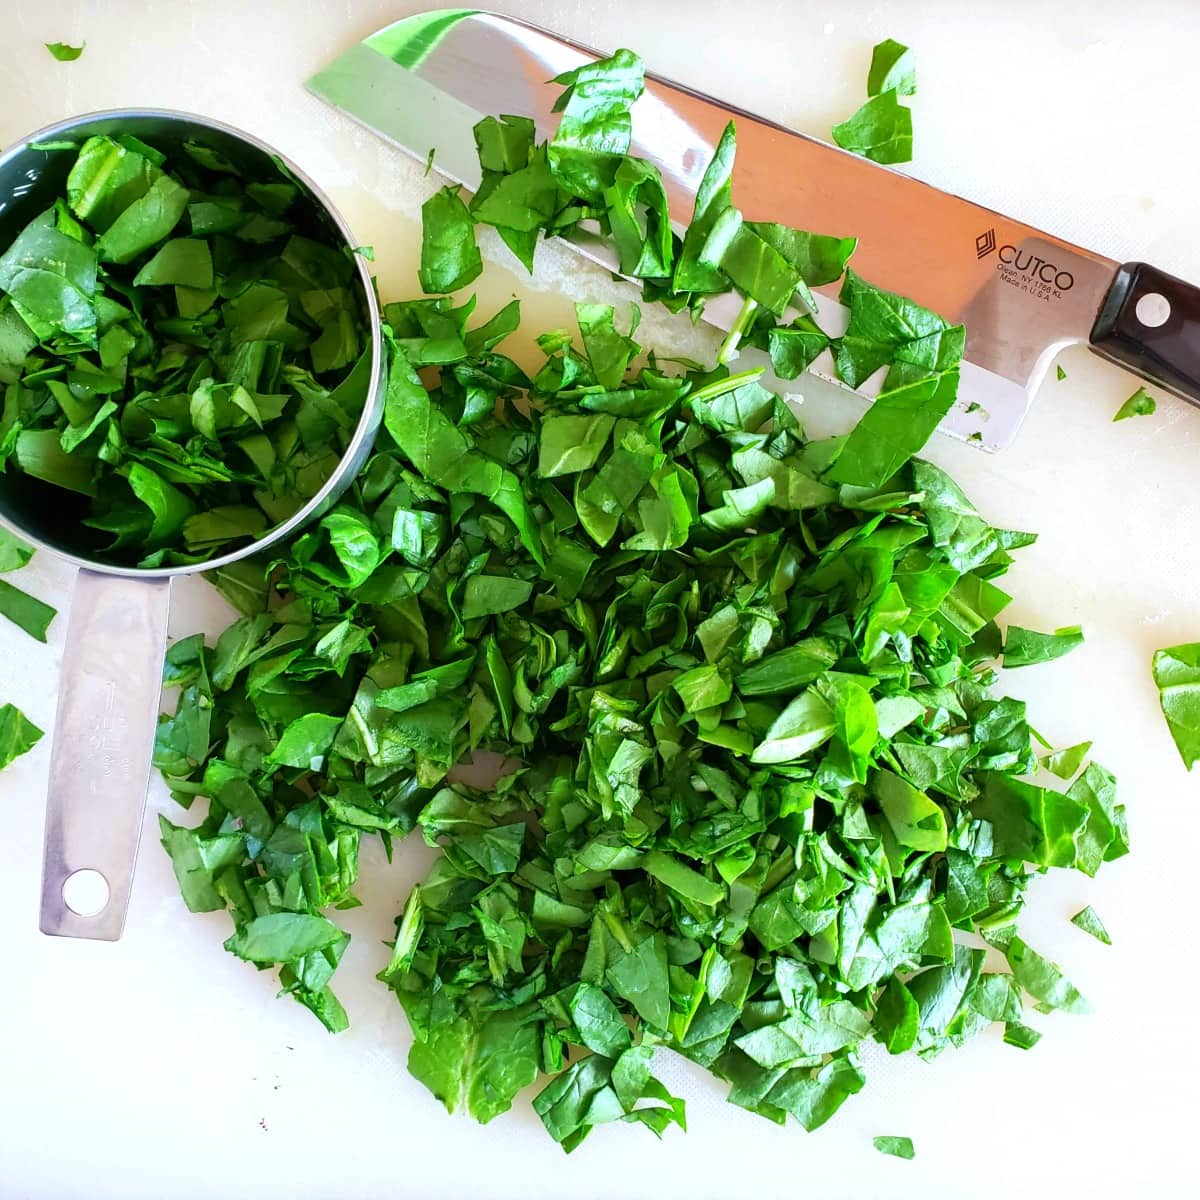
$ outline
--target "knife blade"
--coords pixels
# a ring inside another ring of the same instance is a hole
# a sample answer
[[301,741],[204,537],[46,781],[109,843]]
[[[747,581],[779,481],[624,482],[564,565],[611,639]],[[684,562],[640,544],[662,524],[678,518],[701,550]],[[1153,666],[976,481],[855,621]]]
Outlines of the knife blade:
[[[662,174],[673,222],[686,226],[701,177],[727,121],[735,118],[739,138],[733,197],[747,218],[859,238],[854,268],[875,285],[901,293],[967,329],[958,401],[939,429],[994,451],[1011,444],[1048,367],[1062,347],[1077,342],[1194,403],[1200,403],[1200,289],[1141,263],[1122,264],[1001,214],[673,82],[647,74],[645,94],[634,105],[631,154],[648,159]],[[551,109],[558,92],[545,81],[603,55],[554,33],[509,17],[477,10],[440,10],[396,21],[352,48],[306,82],[307,89],[421,162],[433,151],[433,170],[473,191],[481,181],[472,128],[486,114],[520,114],[534,118],[540,137],[551,137],[557,120]],[[605,239],[580,231],[567,239],[582,253],[616,274],[616,257]],[[821,324],[835,336],[845,328],[846,314],[831,287],[817,290]],[[711,299],[701,314],[706,322],[728,330],[740,302],[733,293]],[[831,379],[828,356],[813,368]]]

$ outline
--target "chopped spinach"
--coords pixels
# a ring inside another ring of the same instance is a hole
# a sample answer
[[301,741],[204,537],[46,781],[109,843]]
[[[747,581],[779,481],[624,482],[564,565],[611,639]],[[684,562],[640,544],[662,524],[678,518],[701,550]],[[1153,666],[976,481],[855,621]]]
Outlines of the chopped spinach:
[[1113,422],[1118,422],[1138,415],[1153,415],[1156,410],[1156,400],[1147,393],[1144,387],[1139,387],[1136,392],[1125,401],[1117,411],[1113,418]]
[[1005,636],[1003,652],[1003,663],[1006,668],[1014,668],[1047,662],[1066,654],[1083,644],[1084,638],[1080,626],[1065,627],[1050,634],[1040,633],[1017,626],[1009,626]]
[[82,55],[86,46],[86,42],[78,46],[73,46],[67,43],[60,42],[44,43],[46,49],[57,61],[64,62],[75,61]]
[[17,708],[10,703],[0,704],[0,769],[6,767],[15,759],[32,749],[43,736],[43,731],[35,725]]
[[[160,726],[155,759],[181,804],[207,797],[207,812],[192,829],[162,822],[163,838],[189,909],[230,912],[229,950],[258,966],[278,965],[282,987],[334,1031],[349,1021],[329,986],[348,940],[329,912],[353,905],[359,840],[419,832],[438,857],[406,902],[381,979],[396,995],[414,1032],[409,1068],[448,1109],[489,1122],[542,1073],[550,1077],[532,1102],[549,1134],[569,1152],[602,1123],[685,1127],[685,1105],[654,1074],[655,1055],[673,1050],[727,1082],[730,1103],[815,1130],[864,1086],[863,1042],[931,1058],[1000,1021],[1010,1043],[1031,1046],[1024,1003],[1082,1011],[1083,996],[1016,933],[1030,879],[1054,866],[1092,873],[1129,847],[1112,775],[1091,762],[1065,792],[1025,782],[1037,762],[1023,704],[995,693],[997,661],[1052,658],[1058,636],[1010,630],[1006,651],[995,619],[1010,599],[994,583],[1032,536],[993,528],[945,473],[913,457],[954,397],[963,330],[847,273],[851,327],[833,348],[850,383],[886,367],[885,397],[846,438],[809,440],[791,409],[749,372],[648,359],[608,305],[577,305],[578,339],[562,329],[538,338],[543,360],[528,371],[497,348],[519,323],[515,302],[484,321],[445,294],[385,306],[391,376],[376,451],[338,508],[265,561],[215,573],[214,582],[241,614],[211,647],[187,637],[168,651],[165,681],[180,697]],[[843,275],[854,242],[744,220],[731,203],[732,129],[722,139],[685,237],[671,235],[655,175],[629,156],[629,107],[642,89],[640,61],[626,52],[567,75],[558,134],[539,146],[527,118],[487,118],[475,128],[485,180],[466,210],[529,262],[539,236],[597,218],[652,297],[682,308],[735,284],[746,298],[741,335],[800,370],[829,342],[808,316],[779,327],[779,312]],[[423,266],[439,284],[475,270],[470,227],[446,198],[426,208]],[[507,763],[491,788],[473,788],[456,767],[486,750]],[[1011,970],[986,970],[975,934],[1003,949]],[[888,53],[882,77],[907,87],[903,56]],[[1087,752],[1074,747],[1053,765],[1069,779]],[[907,1138],[878,1138],[882,1152],[912,1152]]]
[[1071,917],[1071,922],[1100,941],[1107,945],[1112,945],[1111,938],[1101,919],[1092,907],[1088,905]]
[[875,46],[868,77],[867,91],[869,99],[848,119],[832,129],[832,138],[839,147],[883,164],[907,162],[912,159],[912,111],[900,102],[900,97],[916,93],[916,79],[912,51],[890,38]]
[[[920,460],[899,465],[883,493],[830,480],[840,442],[809,442],[787,406],[749,375],[636,366],[641,350],[605,307],[579,305],[580,337],[544,336],[542,366],[527,374],[497,348],[516,311],[472,324],[473,306],[441,296],[386,306],[392,365],[385,433],[343,505],[261,568],[214,580],[243,614],[210,649],[192,637],[171,648],[166,680],[181,690],[178,709],[160,725],[156,760],[181,801],[208,796],[208,814],[194,830],[163,823],[164,841],[191,909],[228,908],[235,927],[229,950],[258,964],[277,963],[285,989],[336,1030],[348,1019],[328,988],[345,939],[326,913],[352,902],[359,838],[420,832],[441,854],[405,908],[382,980],[395,991],[415,1033],[410,1068],[450,1108],[489,1121],[542,1071],[552,1077],[534,1103],[550,1134],[571,1150],[599,1123],[684,1124],[683,1105],[652,1074],[656,1047],[692,1058],[729,1083],[732,1103],[815,1129],[865,1082],[857,1050],[866,1038],[931,1056],[996,1021],[1018,1024],[1023,990],[1040,1004],[1080,1010],[1079,994],[1013,932],[1031,873],[1073,864],[1089,872],[1125,851],[1124,817],[1109,775],[1093,763],[1066,794],[1022,782],[1035,760],[1023,706],[994,695],[995,617],[1008,599],[992,582],[1028,537],[992,529],[944,474]],[[515,768],[486,793],[467,786],[452,769],[480,749],[509,756]],[[1013,975],[984,972],[955,934],[1003,929]]]
[[874,46],[868,78],[867,92],[870,97],[889,91],[905,96],[915,94],[917,87],[913,55],[910,48],[889,38]]
[[78,146],[60,199],[26,225],[0,258],[0,378],[8,398],[0,410],[0,466],[27,475],[31,491],[71,514],[91,535],[89,552],[114,562],[148,567],[200,562],[257,536],[295,511],[328,480],[356,424],[368,381],[366,338],[350,257],[331,242],[310,202],[283,173],[268,179],[245,178],[233,163],[206,145],[189,141],[170,148],[170,158],[132,137],[95,136]]
[[912,114],[910,108],[900,102],[896,91],[888,90],[870,98],[847,120],[835,126],[832,131],[833,140],[841,148],[883,164],[893,164],[911,161],[913,153]]
[[873,1139],[874,1148],[881,1153],[900,1158],[910,1160],[915,1157],[915,1149],[911,1138],[900,1136],[878,1136]]
[[1200,756],[1200,643],[1187,643],[1156,651],[1153,658],[1153,677],[1159,692],[1160,704],[1169,729],[1185,765],[1189,770]]
[[13,585],[0,580],[0,614],[18,626],[35,639],[44,643],[48,627],[56,614],[55,609]]
[[[45,643],[47,630],[56,613],[54,608],[4,580],[0,580],[0,614],[17,625],[37,640]],[[3,527],[0,527],[0,573],[7,573],[24,567],[33,557],[33,548]]]

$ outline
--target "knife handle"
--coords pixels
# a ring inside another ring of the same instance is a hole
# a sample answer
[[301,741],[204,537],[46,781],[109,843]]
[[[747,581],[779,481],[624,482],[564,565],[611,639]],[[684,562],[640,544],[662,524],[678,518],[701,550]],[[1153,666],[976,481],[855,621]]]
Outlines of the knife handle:
[[1090,336],[1091,348],[1098,354],[1131,370],[1151,382],[1195,404],[1200,404],[1200,288],[1139,261],[1119,267]]

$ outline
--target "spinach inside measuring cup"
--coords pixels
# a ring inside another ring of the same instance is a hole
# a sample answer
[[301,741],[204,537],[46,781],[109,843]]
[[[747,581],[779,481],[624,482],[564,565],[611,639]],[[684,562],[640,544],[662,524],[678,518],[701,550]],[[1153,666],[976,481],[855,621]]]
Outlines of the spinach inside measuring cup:
[[92,136],[80,145],[53,142],[43,148],[75,156],[60,195],[21,230],[0,260],[0,470],[24,474],[28,500],[47,504],[88,529],[83,549],[113,562],[149,567],[201,562],[258,536],[302,507],[332,474],[357,424],[370,381],[370,340],[353,258],[318,213],[312,198],[280,168],[269,178],[252,176],[218,150],[190,139],[161,151],[131,136]]

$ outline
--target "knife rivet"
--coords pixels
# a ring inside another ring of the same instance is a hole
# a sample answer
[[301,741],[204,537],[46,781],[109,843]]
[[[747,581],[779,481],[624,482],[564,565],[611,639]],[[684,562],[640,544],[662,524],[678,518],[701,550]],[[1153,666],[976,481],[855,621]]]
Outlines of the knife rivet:
[[1135,315],[1140,324],[1148,328],[1158,328],[1167,322],[1171,314],[1171,306],[1166,297],[1156,292],[1151,292],[1139,297],[1135,307]]

